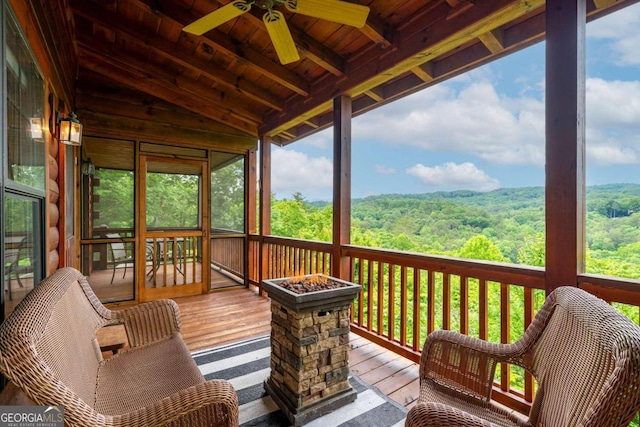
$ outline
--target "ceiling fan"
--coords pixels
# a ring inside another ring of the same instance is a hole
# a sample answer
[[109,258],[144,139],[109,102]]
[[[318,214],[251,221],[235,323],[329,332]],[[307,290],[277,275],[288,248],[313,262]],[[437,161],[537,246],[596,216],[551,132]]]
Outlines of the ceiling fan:
[[220,25],[249,11],[253,5],[266,10],[263,21],[281,63],[286,64],[300,60],[298,52],[283,14],[273,8],[284,4],[289,11],[359,28],[365,25],[369,12],[369,7],[340,0],[237,0],[221,7],[188,25],[182,30],[193,34],[200,35]]

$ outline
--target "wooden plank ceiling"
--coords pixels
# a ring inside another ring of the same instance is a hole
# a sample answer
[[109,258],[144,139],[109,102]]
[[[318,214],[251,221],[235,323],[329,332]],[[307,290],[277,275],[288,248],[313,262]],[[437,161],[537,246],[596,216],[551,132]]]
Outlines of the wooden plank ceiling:
[[[255,7],[249,12],[200,36],[195,36],[181,31],[184,26],[226,4],[231,0],[69,0],[75,27],[79,61],[76,95],[77,113],[90,130],[106,133],[116,125],[134,127],[149,121],[172,124],[198,132],[216,132],[230,136],[271,137],[275,143],[285,145],[331,125],[331,100],[342,93],[352,96],[354,114],[359,114],[540,40],[544,37],[544,0],[348,0],[371,8],[366,25],[360,29],[292,13],[281,6],[302,60],[284,66],[279,63],[263,23],[260,9]],[[587,0],[589,19],[634,1]]]

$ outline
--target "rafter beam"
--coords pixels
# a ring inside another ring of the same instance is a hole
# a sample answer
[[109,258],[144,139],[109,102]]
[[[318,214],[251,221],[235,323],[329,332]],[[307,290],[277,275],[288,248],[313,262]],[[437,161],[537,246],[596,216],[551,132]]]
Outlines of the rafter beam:
[[169,124],[164,124],[151,121],[96,112],[88,110],[79,110],[78,114],[87,132],[106,137],[143,139],[149,141],[155,141],[170,142],[195,148],[211,149],[244,154],[247,150],[255,148],[257,139],[248,135],[244,136],[240,135],[212,133],[194,129],[184,128]]
[[458,47],[527,13],[544,6],[544,0],[498,0],[489,2],[480,2],[465,13],[452,20],[440,20],[422,31],[415,30],[424,24],[414,22],[405,27],[402,33],[398,33],[398,48],[382,58],[375,58],[376,53],[369,53],[370,57],[362,59],[362,63],[368,65],[359,67],[345,79],[337,83],[332,81],[312,89],[311,99],[297,97],[288,102],[284,114],[270,116],[260,132],[269,135],[276,135],[332,108],[332,100],[339,94],[348,94],[353,98],[373,88],[381,85],[429,61]]
[[504,42],[503,31],[500,29],[496,29],[485,33],[479,36],[480,41],[488,48],[491,53],[496,54],[502,52],[504,49]]
[[[310,90],[309,83],[298,75],[246,45],[237,45],[232,42],[227,34],[217,29],[213,29],[200,37],[183,32],[182,36],[190,40],[195,44],[202,43],[209,45],[215,50],[235,61],[254,70],[302,96],[307,96]],[[156,0],[131,0],[131,2],[140,8],[178,26],[183,27],[200,18],[183,9],[169,2],[160,3]]]
[[432,63],[426,63],[415,67],[410,70],[414,74],[424,82],[430,82],[434,80],[434,76]]
[[86,52],[90,52],[93,57],[100,57],[100,60],[125,70],[133,70],[138,73],[148,76],[147,79],[156,82],[159,86],[172,89],[176,88],[210,103],[223,102],[229,114],[245,120],[257,123],[262,121],[261,115],[253,109],[247,109],[246,104],[228,94],[199,83],[192,79],[179,75],[173,74],[160,66],[125,53],[120,49],[115,49],[110,44],[79,34],[77,40],[80,47]]
[[372,88],[366,91],[365,90],[365,95],[378,102],[382,102],[385,99],[384,94],[384,90],[380,87],[375,87],[377,88]]
[[80,54],[83,66],[90,70],[103,75],[117,82],[142,91],[155,97],[177,105],[208,118],[222,123],[251,135],[257,136],[257,123],[237,117],[236,113],[228,109],[211,108],[211,103],[217,101],[213,99],[206,99],[188,92],[165,76],[159,77],[152,72],[162,74],[161,70],[154,70],[147,64],[146,71],[141,71],[126,63],[108,59],[102,52],[97,52],[80,43]]
[[246,80],[241,78],[209,61],[203,60],[192,54],[185,51],[175,44],[167,40],[136,29],[122,21],[117,14],[95,4],[80,0],[71,0],[74,14],[117,33],[138,44],[150,48],[156,53],[163,57],[173,61],[188,69],[204,76],[223,86],[228,90],[236,92],[277,111],[283,111],[283,101],[269,92]]

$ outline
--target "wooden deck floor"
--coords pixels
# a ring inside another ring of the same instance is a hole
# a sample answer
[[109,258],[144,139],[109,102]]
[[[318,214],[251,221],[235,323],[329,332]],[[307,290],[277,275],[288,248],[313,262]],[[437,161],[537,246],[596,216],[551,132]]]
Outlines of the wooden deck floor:
[[[270,299],[257,295],[256,290],[234,289],[202,295],[175,299],[180,308],[182,323],[183,336],[190,350],[202,349],[270,333]],[[350,369],[364,381],[379,388],[381,391],[408,408],[414,404],[419,392],[418,365],[351,332]]]

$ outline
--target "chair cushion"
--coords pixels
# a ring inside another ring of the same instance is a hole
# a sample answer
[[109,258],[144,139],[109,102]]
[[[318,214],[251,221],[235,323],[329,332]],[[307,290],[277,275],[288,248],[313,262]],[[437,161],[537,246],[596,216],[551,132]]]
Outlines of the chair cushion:
[[526,427],[531,426],[523,415],[504,407],[500,406],[496,403],[492,401],[489,405],[480,404],[476,399],[471,398],[465,399],[462,394],[461,397],[455,397],[441,390],[439,386],[432,381],[423,379],[421,386],[419,402],[434,402],[443,404],[454,408],[478,418],[478,422],[484,419],[487,425],[505,427]]
[[114,415],[123,414],[144,407],[179,391],[200,383],[205,382],[203,377],[191,356],[179,333],[174,333],[169,338],[119,353],[103,362],[99,368],[95,402],[94,409],[98,412],[107,415]]

